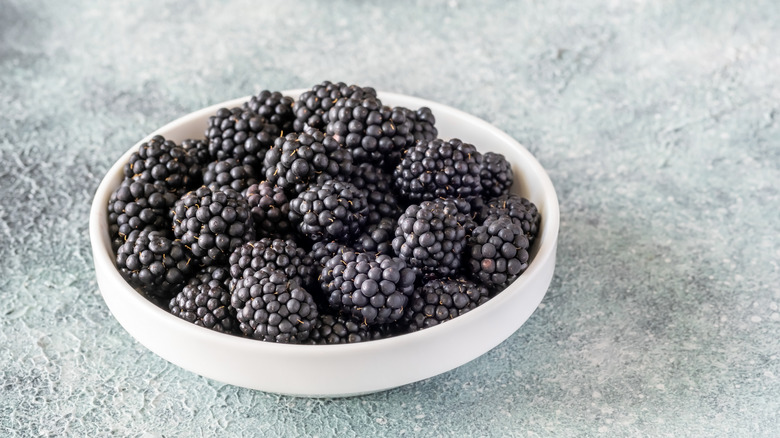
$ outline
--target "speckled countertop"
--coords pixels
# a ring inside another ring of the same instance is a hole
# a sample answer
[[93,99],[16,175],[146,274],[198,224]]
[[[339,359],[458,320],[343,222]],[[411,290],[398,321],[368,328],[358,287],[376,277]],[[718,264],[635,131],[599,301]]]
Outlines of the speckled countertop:
[[[780,122],[780,5],[775,0],[687,2],[660,1],[314,2],[73,2],[0,0],[0,409],[0,436],[416,436],[777,436],[780,425]],[[483,357],[438,377],[382,393],[339,400],[289,398],[220,384],[179,369],[137,344],[111,316],[97,291],[87,231],[89,204],[100,179],[122,152],[160,125],[203,106],[266,89],[307,88],[326,79],[356,83],[442,102],[488,120],[527,146],[547,169],[559,193],[562,218],[556,274],[541,307],[517,333]]]

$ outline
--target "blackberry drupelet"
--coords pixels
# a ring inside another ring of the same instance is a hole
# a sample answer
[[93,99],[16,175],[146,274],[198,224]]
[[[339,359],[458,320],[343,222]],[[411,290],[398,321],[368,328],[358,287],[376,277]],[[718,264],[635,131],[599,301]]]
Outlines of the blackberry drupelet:
[[335,239],[346,243],[361,232],[366,223],[368,216],[368,206],[364,192],[351,183],[338,180],[330,180],[323,183],[312,185],[305,191],[290,201],[290,221],[296,225],[299,232],[315,242]]
[[354,167],[354,172],[349,181],[365,192],[369,210],[368,215],[367,224],[376,224],[384,218],[397,218],[401,212],[399,201],[392,189],[391,178],[380,169],[369,163],[363,163]]
[[186,139],[182,141],[181,146],[187,154],[195,159],[195,161],[203,167],[213,160],[210,154],[209,155],[208,142],[204,139]]
[[458,278],[456,279],[435,279],[428,282],[416,290],[406,311],[405,318],[408,322],[408,330],[412,332],[437,325],[464,314],[489,300],[489,293],[488,288],[465,279]]
[[246,336],[266,341],[284,343],[300,343],[306,340],[315,326],[318,315],[317,307],[310,293],[296,282],[291,280],[282,272],[267,266],[255,271],[251,275],[238,279],[233,289],[231,304],[235,309],[240,331]]
[[138,150],[131,155],[123,170],[125,178],[131,178],[136,181],[144,183],[161,184],[169,190],[180,192],[189,189],[200,183],[201,166],[194,155],[190,154],[183,148],[159,135],[157,135],[148,141],[141,144]]
[[292,232],[292,227],[289,220],[289,201],[283,189],[267,181],[264,181],[259,183],[251,185],[247,190],[245,194],[248,203],[252,213],[255,231],[258,236],[277,236]]
[[203,186],[196,190],[189,192],[176,202],[173,209],[173,230],[175,237],[181,241],[201,266],[206,266],[226,261],[233,250],[244,243],[255,239],[251,213],[247,202],[239,193],[232,190],[214,191],[207,187]]
[[458,139],[452,139],[448,141],[436,139],[427,143],[419,143],[407,149],[400,164],[395,168],[393,175],[394,186],[402,197],[411,202],[417,202],[436,198],[459,197],[469,200],[480,195],[481,189],[480,174],[481,170],[482,156],[472,144],[464,143]]
[[384,324],[399,320],[413,292],[416,279],[415,271],[409,268],[401,258],[350,251],[345,251],[336,255],[327,262],[320,275],[321,287],[333,309],[347,313],[361,320],[365,325]]
[[341,315],[328,313],[324,314],[321,312],[315,324],[315,328],[311,332],[307,343],[320,345],[329,344],[341,344],[363,342],[375,338],[370,328],[355,320],[349,317],[345,317]]
[[403,112],[406,118],[407,144],[407,148],[419,142],[426,143],[435,139],[438,137],[438,131],[435,125],[435,118],[429,107],[422,107],[414,111],[410,109],[401,107],[397,107],[393,110],[399,110]]
[[392,245],[392,241],[395,235],[395,231],[398,221],[394,218],[385,217],[375,224],[369,225],[364,232],[355,238],[352,243],[353,248],[359,252],[363,252],[379,254],[395,255]]
[[167,300],[181,288],[194,267],[181,242],[167,238],[165,233],[160,231],[147,229],[143,230],[133,230],[127,237],[126,241],[117,249],[116,260],[117,267],[122,276],[134,287],[144,292],[153,298]]
[[345,98],[353,98],[358,100],[368,97],[372,97],[376,98],[376,92],[373,88],[367,87],[360,87],[356,85],[347,85],[342,82],[333,83],[329,81],[324,81],[301,94],[293,105],[293,111],[295,115],[295,119],[293,123],[293,129],[297,132],[303,132],[305,127],[307,126],[317,129],[324,129],[328,122],[328,111],[338,101]]
[[489,216],[482,225],[478,226],[474,231],[468,242],[468,262],[467,267],[472,276],[482,284],[496,290],[503,289],[525,271],[528,265],[530,244],[522,225],[522,221],[507,214]]
[[317,273],[319,274],[327,262],[329,260],[337,254],[347,251],[354,251],[354,249],[340,242],[333,240],[322,240],[314,243],[308,254],[313,261]]
[[540,213],[535,205],[529,200],[517,194],[508,194],[491,199],[487,201],[479,216],[484,222],[489,216],[496,215],[508,215],[513,218],[519,220],[523,230],[530,243],[533,243],[539,231],[539,226],[541,219]]
[[264,118],[270,123],[279,129],[282,134],[293,131],[293,122],[296,118],[292,108],[295,99],[283,95],[277,91],[264,90],[259,93],[251,97],[250,100],[242,105],[242,109],[248,109]]
[[169,303],[168,308],[172,314],[197,325],[224,333],[234,333],[238,328],[238,322],[235,317],[235,311],[230,304],[231,296],[224,281],[224,276],[227,272],[224,268],[211,266],[198,272]]
[[504,155],[491,152],[488,152],[483,155],[480,177],[482,188],[482,197],[488,199],[497,197],[508,194],[513,182],[513,172],[511,166],[504,156]]
[[352,160],[349,152],[330,136],[316,130],[308,130],[308,132],[288,134],[284,137],[277,138],[273,146],[266,155],[263,163],[263,167],[266,180],[283,188],[291,198],[304,191],[311,183],[339,177],[349,178],[353,172]]
[[205,134],[209,143],[208,148],[212,159],[219,160],[234,158],[245,164],[259,168],[267,151],[272,145],[274,140],[279,136],[281,129],[253,111],[236,107],[231,109],[221,108],[213,116],[209,117],[207,130]]
[[227,158],[211,162],[203,169],[203,184],[207,186],[213,191],[231,189],[237,192],[242,193],[250,186],[257,183],[258,181],[255,169],[250,164],[245,164],[234,158]]
[[449,199],[437,199],[430,201],[424,201],[420,204],[410,205],[398,219],[392,246],[396,254],[414,268],[420,270],[426,279],[444,277],[456,275],[461,265],[462,254],[467,237],[467,230],[473,229],[473,222],[469,216],[459,211],[457,203]]
[[289,280],[294,281],[303,286],[311,285],[319,273],[313,259],[304,248],[299,247],[296,241],[265,237],[245,244],[235,249],[231,254],[228,260],[231,278],[235,280],[252,275],[252,273],[266,267],[281,271]]
[[[169,225],[169,213],[170,209],[178,198],[175,194],[159,183],[153,184],[136,181],[127,177],[116,190],[110,196],[108,204],[108,213],[109,233],[115,241],[124,242],[124,238],[134,230],[140,230],[149,227],[155,230],[166,232]],[[114,244],[114,250],[118,249],[118,245]]]
[[369,162],[377,166],[392,168],[400,161],[401,153],[407,146],[407,136],[410,135],[404,111],[400,109],[393,109],[384,105],[376,98],[369,97],[361,99],[352,98],[339,100],[328,112],[328,123],[325,130],[349,150],[355,163]]

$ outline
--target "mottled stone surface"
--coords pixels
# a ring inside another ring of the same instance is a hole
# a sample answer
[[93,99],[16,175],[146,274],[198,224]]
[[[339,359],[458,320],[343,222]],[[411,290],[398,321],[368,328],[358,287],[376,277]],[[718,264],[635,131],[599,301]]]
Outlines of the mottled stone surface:
[[[780,192],[780,52],[780,5],[776,0],[687,2],[655,1],[320,2],[178,1],[113,2],[0,0],[0,345],[0,436],[570,436],[776,436],[780,427]],[[482,358],[436,378],[386,392],[341,400],[296,399],[219,384],[173,366],[136,343],[110,315],[96,288],[87,231],[89,204],[100,179],[121,153],[154,128],[200,107],[265,89],[305,88],[328,78],[436,100],[487,119],[528,147],[548,170],[560,197],[562,218],[556,275],[542,306],[516,334]]]

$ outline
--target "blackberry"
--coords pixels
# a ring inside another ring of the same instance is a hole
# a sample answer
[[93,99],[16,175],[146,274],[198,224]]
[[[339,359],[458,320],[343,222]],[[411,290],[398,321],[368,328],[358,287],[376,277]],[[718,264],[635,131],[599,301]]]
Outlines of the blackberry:
[[240,331],[246,336],[266,341],[285,343],[299,343],[306,340],[315,326],[318,314],[317,308],[310,293],[294,281],[290,281],[283,272],[266,266],[248,276],[239,279],[233,289],[231,304],[235,309]]
[[482,189],[482,196],[489,199],[508,194],[513,182],[513,172],[511,166],[504,156],[504,155],[491,152],[483,154],[480,178]]
[[212,116],[208,120],[208,125],[205,135],[209,142],[208,147],[209,153],[213,159],[222,160],[229,158],[234,158],[245,164],[259,168],[267,151],[282,131],[263,117],[253,111],[236,107],[231,109],[221,108]]
[[504,214],[489,216],[482,225],[476,227],[468,242],[468,268],[472,276],[482,284],[495,289],[502,289],[512,282],[525,271],[528,265],[530,244],[522,225],[522,220]]
[[[116,190],[111,194],[108,204],[108,212],[109,234],[114,238],[121,237],[121,241],[134,230],[141,230],[151,226],[154,230],[165,231],[169,224],[169,213],[170,209],[178,198],[175,194],[160,184],[145,183],[126,178]],[[114,245],[115,251],[119,245]]]
[[186,139],[182,141],[181,146],[187,154],[195,160],[201,167],[205,166],[213,160],[210,154],[209,155],[208,142],[203,139]]
[[320,131],[308,130],[308,132],[288,134],[284,137],[277,138],[273,146],[266,155],[263,164],[266,180],[283,188],[288,195],[292,197],[302,192],[313,182],[319,179],[321,181],[339,176],[350,177],[353,171],[351,156],[336,140]]
[[259,93],[251,97],[250,100],[242,105],[242,109],[248,109],[259,115],[278,128],[281,133],[290,132],[293,130],[293,123],[295,116],[292,108],[295,99],[283,95],[277,91],[272,92],[268,90],[264,90]]
[[384,165],[392,169],[400,160],[401,152],[406,148],[409,132],[406,117],[404,111],[400,109],[393,109],[384,105],[376,98],[369,97],[361,99],[352,98],[338,100],[328,112],[328,123],[325,130],[349,150],[355,163],[369,162],[378,166]]
[[415,331],[434,326],[466,313],[489,300],[489,293],[488,288],[465,279],[458,278],[456,279],[435,279],[428,282],[416,290],[406,311],[405,318],[408,322],[408,331]]
[[238,160],[234,158],[225,158],[225,159],[210,162],[205,168],[203,172],[203,184],[207,186],[213,191],[231,189],[240,193],[245,191],[248,187],[258,182],[254,168],[247,164],[243,164]]
[[231,254],[228,260],[231,278],[235,280],[252,275],[252,273],[266,267],[283,272],[288,279],[295,281],[301,285],[306,286],[314,281],[314,277],[318,274],[317,269],[312,258],[304,248],[300,248],[294,240],[287,240],[266,237],[261,239],[249,242],[235,249]]
[[117,249],[116,260],[117,267],[122,276],[134,287],[148,294],[153,298],[168,299],[183,286],[193,267],[182,243],[168,238],[163,232],[149,229],[133,230],[127,237],[126,241]]
[[472,144],[464,143],[457,138],[447,141],[436,139],[426,143],[419,143],[407,149],[401,162],[395,169],[393,175],[394,186],[402,197],[411,202],[415,202],[443,197],[459,197],[469,200],[479,195],[481,191],[480,177],[482,156]]
[[360,322],[348,317],[328,313],[324,314],[321,313],[315,324],[314,330],[311,331],[308,342],[312,344],[341,344],[362,342],[373,339],[374,336],[369,328]]
[[200,175],[201,167],[196,158],[183,148],[159,135],[140,145],[139,149],[131,155],[123,170],[125,178],[131,178],[136,181],[144,183],[160,184],[172,191],[179,191],[186,190],[200,183]]
[[393,192],[390,176],[381,171],[380,169],[369,163],[363,163],[354,167],[354,172],[349,181],[354,184],[359,188],[364,190],[369,208],[367,224],[376,224],[384,218],[397,218],[401,212],[401,208],[399,204],[399,200]]
[[397,223],[396,219],[387,217],[381,219],[377,224],[368,225],[367,230],[353,240],[352,245],[357,252],[366,252],[380,254],[394,255],[392,245],[392,241],[394,237]]
[[407,147],[411,146],[419,142],[426,143],[435,139],[438,137],[438,131],[435,125],[435,118],[429,107],[422,107],[414,111],[409,108],[398,107],[393,109],[404,112],[406,120],[407,142]]
[[327,262],[320,275],[321,287],[328,298],[328,302],[333,309],[351,314],[355,318],[359,318],[365,325],[384,324],[399,320],[403,316],[403,312],[413,291],[416,278],[414,270],[410,269],[402,259],[395,257],[350,251],[346,251],[336,255]]
[[519,195],[513,194],[507,194],[492,199],[487,202],[480,213],[480,220],[485,221],[489,216],[506,214],[515,219],[519,220],[523,230],[530,243],[533,243],[538,233],[541,216],[535,204]]
[[312,185],[305,191],[290,201],[290,220],[296,225],[299,232],[313,241],[317,241],[335,239],[343,242],[347,242],[360,233],[367,220],[368,206],[364,192],[351,183],[338,180],[330,180],[323,183]]
[[473,229],[473,222],[469,216],[459,211],[457,202],[449,199],[436,199],[432,201],[424,201],[420,204],[410,205],[398,219],[392,246],[396,254],[414,268],[419,269],[426,278],[443,277],[455,275],[458,271],[461,265],[462,254],[467,237],[467,230]]
[[356,85],[347,85],[342,82],[333,83],[329,81],[325,81],[302,93],[293,105],[293,111],[295,115],[295,119],[293,123],[293,129],[297,132],[302,132],[306,126],[318,129],[324,129],[328,121],[328,111],[335,103],[344,98],[353,98],[359,100],[365,97],[372,97],[376,98],[376,92],[373,88],[367,87],[360,87]]
[[347,251],[353,251],[355,250],[342,243],[334,240],[322,240],[314,243],[308,254],[311,258],[318,273],[324,268],[328,260],[329,260],[337,254]]
[[254,230],[252,226],[252,217],[247,202],[239,193],[232,190],[214,191],[207,187],[203,186],[195,191],[189,192],[176,202],[173,209],[173,231],[176,238],[180,240],[201,265],[207,266],[225,261],[233,250],[244,243],[254,239]]
[[238,323],[235,317],[235,311],[230,304],[231,296],[223,279],[226,270],[220,267],[215,270],[213,266],[206,268],[197,274],[169,303],[169,310],[172,314],[197,325],[224,333],[234,333],[238,328]]
[[283,189],[267,181],[251,185],[247,190],[245,195],[252,213],[255,230],[257,235],[261,236],[278,235],[289,233],[292,229],[289,219],[289,201]]

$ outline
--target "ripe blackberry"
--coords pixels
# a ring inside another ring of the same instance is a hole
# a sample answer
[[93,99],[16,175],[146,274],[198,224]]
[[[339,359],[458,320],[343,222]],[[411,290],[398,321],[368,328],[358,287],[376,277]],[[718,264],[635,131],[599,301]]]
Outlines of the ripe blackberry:
[[296,224],[298,231],[313,241],[318,241],[335,239],[343,242],[347,242],[360,233],[367,220],[368,206],[364,192],[351,183],[338,180],[330,180],[323,183],[312,185],[305,191],[290,201],[290,219],[292,223]]
[[403,112],[406,118],[407,143],[407,148],[419,142],[426,143],[435,139],[438,137],[438,131],[435,125],[435,118],[429,107],[422,107],[414,111],[409,108],[398,107],[393,110],[399,110]]
[[282,133],[291,132],[293,129],[293,123],[295,116],[292,110],[294,99],[283,95],[277,91],[272,92],[268,90],[264,90],[259,93],[251,97],[250,100],[242,105],[242,109],[248,109],[264,118],[270,123],[277,127]]
[[361,320],[365,325],[384,324],[399,320],[403,315],[404,308],[413,292],[416,279],[415,271],[409,268],[401,258],[350,251],[346,251],[336,255],[328,261],[320,276],[322,290],[328,298],[328,302],[333,309],[347,313]]
[[395,231],[397,224],[396,219],[387,217],[381,219],[378,223],[367,226],[367,230],[353,240],[352,245],[357,252],[363,252],[379,254],[395,255],[392,246],[392,241],[395,235]]
[[246,336],[266,341],[285,343],[300,343],[306,340],[315,326],[318,314],[316,305],[310,293],[294,281],[290,281],[284,273],[267,266],[237,281],[233,289],[231,304],[235,309],[240,331]]
[[504,156],[505,155],[489,152],[483,155],[480,177],[482,188],[482,197],[490,199],[508,194],[513,182],[513,172],[511,166]]
[[182,243],[168,238],[163,232],[149,229],[143,230],[134,230],[128,234],[125,242],[117,249],[116,260],[117,267],[122,276],[134,287],[143,291],[152,297],[167,300],[184,285],[187,277],[193,267]]
[[172,191],[180,191],[189,189],[200,182],[201,167],[195,156],[173,142],[158,135],[148,141],[141,144],[138,150],[132,154],[123,169],[125,178],[131,178],[136,181],[144,183],[160,184]]
[[168,309],[172,314],[197,325],[224,333],[234,333],[238,328],[238,323],[235,317],[235,311],[230,304],[231,296],[224,281],[220,279],[226,271],[222,267],[215,269],[211,265],[200,272],[190,281],[184,287],[169,303]]
[[406,148],[409,129],[404,111],[400,109],[394,109],[384,105],[376,98],[369,97],[361,99],[352,98],[339,100],[328,110],[328,123],[326,127],[326,132],[331,135],[349,150],[355,163],[369,162],[378,166],[393,167],[400,161],[401,152]]
[[207,129],[205,135],[209,142],[208,147],[211,158],[218,160],[223,160],[229,158],[234,158],[245,164],[259,168],[267,151],[282,131],[263,117],[251,110],[236,107],[231,109],[221,108],[213,116],[209,117]]
[[176,238],[180,240],[201,265],[206,266],[225,261],[235,248],[254,239],[254,232],[250,210],[246,200],[237,192],[232,190],[214,191],[207,187],[203,186],[195,191],[189,192],[176,202],[173,209],[173,231]]
[[251,185],[247,190],[245,195],[252,213],[255,231],[258,236],[263,236],[280,235],[289,233],[292,229],[289,219],[289,201],[283,189],[267,181],[264,181],[259,183]]
[[372,332],[368,326],[363,325],[360,321],[356,321],[351,318],[336,314],[329,313],[325,314],[320,313],[314,328],[311,332],[307,343],[320,345],[329,344],[341,344],[363,342],[374,338]]
[[513,218],[519,220],[523,230],[530,243],[533,243],[538,233],[541,216],[535,204],[519,195],[513,194],[507,194],[492,199],[487,202],[481,212],[480,219],[484,222],[489,216],[498,215],[508,215]]
[[248,277],[254,272],[266,267],[281,271],[290,280],[294,281],[303,286],[311,284],[318,273],[314,261],[304,248],[300,248],[294,240],[287,240],[266,237],[249,242],[235,249],[231,254],[228,261],[230,268],[230,274],[233,280],[237,280],[243,277]]
[[[127,177],[111,195],[108,204],[108,214],[109,232],[113,239],[119,237],[121,242],[134,230],[141,230],[151,226],[154,230],[165,231],[169,224],[169,212],[178,197],[161,184],[143,183]],[[119,246],[115,245],[114,250]]]
[[270,182],[282,187],[288,195],[292,197],[304,191],[312,182],[341,176],[350,177],[353,171],[351,156],[336,140],[320,131],[308,130],[308,132],[288,134],[284,137],[277,138],[273,146],[266,155],[263,164],[266,179]]
[[435,279],[428,282],[416,290],[406,311],[405,318],[408,322],[408,331],[415,331],[434,326],[466,313],[489,300],[489,291],[486,287],[461,278],[455,279]]
[[230,189],[240,193],[244,192],[248,187],[258,182],[255,170],[251,165],[245,164],[234,158],[226,158],[224,159],[210,162],[205,168],[203,172],[203,184],[209,187],[212,191],[216,191]]
[[293,129],[297,132],[302,132],[306,126],[318,129],[324,129],[328,121],[328,111],[335,103],[344,98],[352,98],[360,100],[365,97],[376,97],[376,92],[373,88],[367,87],[360,87],[356,85],[347,85],[342,82],[333,83],[329,81],[324,81],[301,94],[293,105],[293,111],[295,115],[295,119],[293,123]]
[[436,198],[459,197],[469,200],[479,195],[481,191],[480,175],[482,156],[472,144],[464,143],[457,138],[447,141],[436,139],[427,143],[419,143],[407,149],[402,161],[395,169],[393,175],[394,186],[402,197],[411,202],[417,202]]
[[468,242],[468,269],[472,276],[482,284],[495,289],[502,289],[515,280],[528,266],[530,244],[522,226],[522,221],[506,214],[489,216],[482,225],[476,227]]
[[367,224],[375,224],[384,218],[396,218],[400,215],[401,211],[398,198],[393,192],[390,176],[380,170],[380,169],[369,163],[363,163],[354,167],[354,172],[349,181],[359,188],[364,190],[369,208]]
[[426,278],[435,278],[456,275],[461,265],[462,254],[467,237],[467,230],[473,229],[473,221],[465,214],[459,211],[458,206],[452,199],[436,199],[431,201],[424,201],[420,204],[414,204],[408,207],[398,219],[392,246],[396,254],[414,268],[419,269]]
[[205,139],[186,139],[182,141],[181,146],[189,156],[193,157],[197,163],[203,167],[207,165],[212,159],[211,155],[209,154],[208,143]]
[[334,240],[322,240],[314,243],[308,254],[313,261],[317,273],[319,274],[329,260],[337,254],[347,251],[353,251],[355,250],[342,243]]

